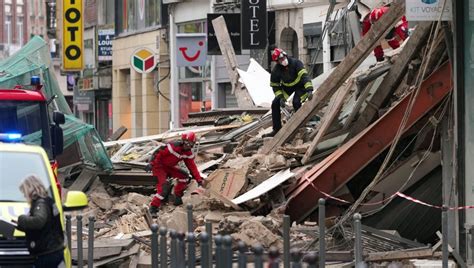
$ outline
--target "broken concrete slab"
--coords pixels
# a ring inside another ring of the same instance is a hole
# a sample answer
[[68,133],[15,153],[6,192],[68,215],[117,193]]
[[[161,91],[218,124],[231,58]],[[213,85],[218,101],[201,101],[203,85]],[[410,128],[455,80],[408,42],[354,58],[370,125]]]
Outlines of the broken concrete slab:
[[90,195],[90,196],[91,201],[93,202],[99,207],[104,210],[108,210],[112,208],[113,204],[113,200],[112,199],[107,193],[99,192],[95,192]]
[[142,206],[143,204],[147,204],[151,201],[150,197],[146,196],[137,193],[131,192],[133,193],[129,193],[126,200],[129,202],[138,206]]
[[257,244],[261,244],[265,248],[275,247],[281,250],[283,246],[283,242],[281,238],[274,234],[259,221],[251,220],[253,221],[249,221],[243,222],[240,226],[240,231],[231,235],[234,240],[239,241],[243,241],[246,245],[250,246],[254,246]]

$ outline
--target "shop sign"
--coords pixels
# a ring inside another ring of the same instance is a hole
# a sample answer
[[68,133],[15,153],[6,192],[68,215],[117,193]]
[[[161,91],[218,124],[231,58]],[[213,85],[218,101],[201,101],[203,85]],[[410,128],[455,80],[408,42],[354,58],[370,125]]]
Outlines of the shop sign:
[[267,17],[266,0],[241,0],[241,19],[242,41],[242,49],[261,49],[266,47],[267,43]]
[[241,26],[240,24],[241,14],[237,13],[207,13],[207,27],[208,31],[207,44],[207,55],[222,55],[212,22],[215,19],[220,16],[223,16],[227,26],[228,31],[235,54],[240,55],[241,53]]
[[63,70],[83,70],[83,21],[82,16],[83,12],[83,0],[63,0],[63,50],[62,48],[63,56]]
[[98,60],[101,61],[111,61],[112,59],[112,42],[114,35],[115,31],[114,28],[110,28],[112,29],[98,29]]
[[155,54],[154,52],[147,48],[140,48],[136,50],[135,51],[131,57],[131,64],[132,66],[135,70],[136,71],[140,73],[148,73],[152,71],[156,67],[157,63],[156,59]]
[[448,21],[452,20],[452,0],[406,0],[406,16],[408,21],[437,21],[441,18],[442,21]]
[[206,34],[176,34],[177,54],[177,67],[192,66],[203,66],[206,64],[207,56],[207,44],[206,40],[207,36]]

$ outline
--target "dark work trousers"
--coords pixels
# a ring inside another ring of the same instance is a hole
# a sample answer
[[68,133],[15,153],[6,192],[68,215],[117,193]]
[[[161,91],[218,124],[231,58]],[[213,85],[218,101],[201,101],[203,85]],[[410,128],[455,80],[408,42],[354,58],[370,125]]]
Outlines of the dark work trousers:
[[[280,95],[280,96],[275,97],[272,103],[272,116],[273,128],[274,132],[278,132],[281,128],[282,127],[281,120],[281,115],[280,98],[284,97]],[[292,101],[295,112],[300,108],[302,104],[301,101],[301,96],[305,94],[307,92],[306,91],[299,89],[297,89],[294,96]],[[288,95],[292,95],[293,91],[285,90],[285,93],[286,91]]]
[[64,250],[60,250],[55,252],[43,255],[38,256],[34,264],[34,268],[47,268],[58,267],[60,263],[64,260]]

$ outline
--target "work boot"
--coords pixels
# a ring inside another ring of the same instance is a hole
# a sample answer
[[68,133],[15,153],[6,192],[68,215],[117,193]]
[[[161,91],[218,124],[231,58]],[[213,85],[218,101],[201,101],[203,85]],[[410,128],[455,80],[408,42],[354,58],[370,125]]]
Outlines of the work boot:
[[172,188],[172,186],[168,180],[167,182],[162,185],[163,189],[162,193],[163,199],[160,201],[163,203],[167,203],[169,200],[169,196],[171,192]]
[[174,203],[175,206],[178,206],[183,204],[182,198],[177,196],[175,196]]
[[272,130],[272,132],[262,135],[262,138],[273,137],[275,136],[278,131]]
[[159,207],[154,206],[150,206],[149,209],[149,211],[152,217],[157,217],[157,215],[159,211]]

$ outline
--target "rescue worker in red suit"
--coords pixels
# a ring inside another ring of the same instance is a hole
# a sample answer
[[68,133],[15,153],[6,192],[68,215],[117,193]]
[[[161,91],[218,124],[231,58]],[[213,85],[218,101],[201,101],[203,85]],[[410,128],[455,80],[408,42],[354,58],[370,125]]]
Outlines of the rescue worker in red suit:
[[[404,15],[402,18],[387,35],[385,38],[390,46],[394,49],[398,48],[400,46],[400,42],[397,38],[397,35],[403,42],[408,36],[408,23]],[[365,35],[370,29],[372,25],[376,23],[389,9],[389,5],[385,5],[374,9],[369,13],[365,16],[362,22],[362,35]],[[383,46],[379,45],[375,47],[374,52],[377,61],[379,62],[384,61],[384,52],[382,47]]]
[[171,142],[160,148],[154,153],[147,170],[152,170],[153,176],[157,178],[156,193],[151,202],[149,211],[153,216],[158,212],[162,202],[167,201],[167,197],[163,193],[163,186],[167,181],[168,177],[176,178],[177,182],[174,188],[175,199],[174,204],[177,205],[182,205],[182,197],[189,181],[188,178],[188,173],[176,166],[181,161],[183,161],[200,187],[203,182],[194,160],[194,156],[192,149],[196,141],[196,137],[194,132],[189,132],[182,135],[181,140]]
[[279,48],[274,47],[272,54],[272,60],[277,63],[272,70],[270,80],[270,85],[274,92],[275,97],[271,105],[272,111],[273,132],[263,135],[263,137],[272,137],[282,128],[281,119],[281,107],[285,107],[286,101],[292,93],[294,93],[293,102],[293,107],[296,112],[306,100],[311,100],[313,92],[313,87],[307,72],[303,64],[300,60],[294,58],[288,57],[286,52]]

